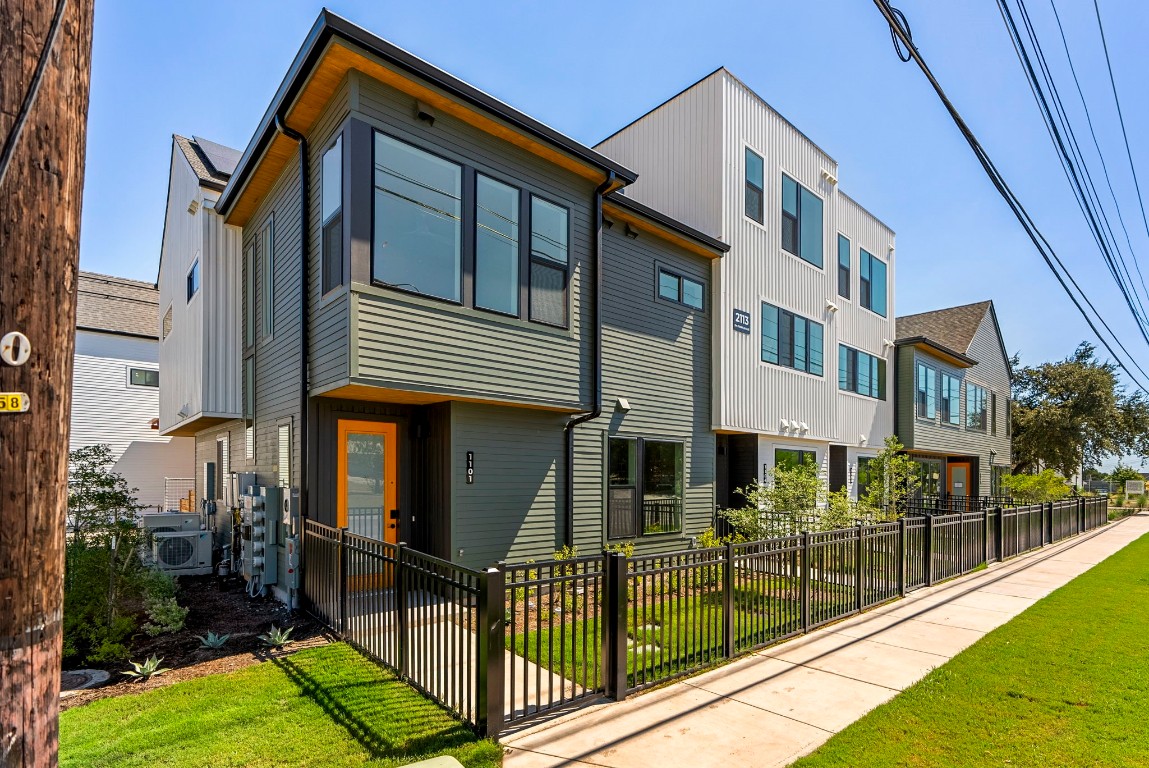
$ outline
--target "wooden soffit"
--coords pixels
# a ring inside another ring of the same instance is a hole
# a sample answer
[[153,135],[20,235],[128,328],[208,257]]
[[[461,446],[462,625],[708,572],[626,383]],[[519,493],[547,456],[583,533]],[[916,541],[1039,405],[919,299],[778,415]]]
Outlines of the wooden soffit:
[[653,235],[693,253],[711,259],[721,258],[722,253],[676,231],[637,214],[610,201],[604,201],[603,206],[604,215],[609,216],[612,220],[630,225],[641,232],[645,232]]

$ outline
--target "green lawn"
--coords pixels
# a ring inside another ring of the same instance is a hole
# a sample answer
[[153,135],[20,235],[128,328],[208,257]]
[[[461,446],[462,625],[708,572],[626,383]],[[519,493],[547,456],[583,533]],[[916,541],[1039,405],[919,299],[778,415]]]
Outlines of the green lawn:
[[911,688],[841,732],[811,756],[794,764],[803,768],[818,766],[1029,766],[1149,766],[1149,737],[1146,723],[1149,701],[1149,541],[1147,535],[1044,599],[1007,624],[994,631]]
[[491,741],[479,741],[467,726],[343,643],[301,652],[229,674],[209,676],[138,694],[102,700],[61,713],[60,724],[60,765],[93,768],[108,766],[187,766],[191,768],[258,766],[396,766],[442,754],[455,755],[464,765],[483,768],[501,765],[501,749]]

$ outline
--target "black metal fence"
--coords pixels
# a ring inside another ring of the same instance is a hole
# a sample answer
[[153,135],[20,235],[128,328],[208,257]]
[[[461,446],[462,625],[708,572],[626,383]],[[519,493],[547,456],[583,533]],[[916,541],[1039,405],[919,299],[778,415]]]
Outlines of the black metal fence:
[[304,591],[310,611],[364,651],[389,666],[485,734],[496,735],[507,726],[558,712],[581,700],[601,694],[618,699],[830,623],[927,586],[1103,525],[1108,519],[1106,498],[1076,498],[1053,503],[905,516],[898,520],[662,554],[630,556],[618,553],[472,570],[409,549],[304,521]]

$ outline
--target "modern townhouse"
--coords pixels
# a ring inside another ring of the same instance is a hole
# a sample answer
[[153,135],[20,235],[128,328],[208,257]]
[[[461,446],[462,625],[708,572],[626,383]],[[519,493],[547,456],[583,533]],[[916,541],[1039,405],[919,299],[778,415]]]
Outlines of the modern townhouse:
[[[165,380],[197,376],[223,389],[219,405],[177,405],[190,396],[165,397],[165,427],[195,432],[200,459],[223,475],[254,472],[256,485],[282,485],[297,491],[301,513],[313,520],[474,566],[548,556],[564,543],[595,552],[610,540],[636,540],[642,548],[680,547],[714,520],[714,459],[709,372],[713,318],[711,264],[727,250],[723,242],[615,193],[636,178],[630,170],[326,10],[318,18],[210,213],[224,228],[231,261],[225,283],[201,282],[203,300],[224,305],[229,324],[187,323],[185,344],[213,352],[198,358],[165,359]],[[161,284],[181,284],[194,257],[187,244],[181,260],[164,255]],[[191,215],[182,198],[169,200],[168,219]],[[218,496],[202,475],[200,493]],[[172,287],[173,304],[191,301]]]
[[991,300],[897,318],[897,345],[896,368],[897,434],[921,468],[922,494],[932,496],[999,496],[1001,475],[1009,473],[1011,464],[1010,405],[1012,370]]
[[879,451],[894,425],[891,357],[894,335],[894,233],[838,188],[838,163],[727,70],[720,68],[600,143],[596,148],[640,171],[640,178],[623,193],[731,245],[730,253],[711,267],[715,287],[713,393],[713,426],[716,432],[717,499],[720,506],[743,506],[735,490],[767,475],[777,464],[814,461],[832,488],[846,487],[855,498],[859,489],[859,465]]
[[69,451],[102,443],[109,447],[114,464],[112,470],[122,475],[142,506],[155,509],[178,503],[178,499],[165,499],[166,480],[191,477],[195,447],[190,439],[161,435],[158,427],[160,382],[158,353],[158,290],[150,283],[88,272],[78,273],[76,335]]

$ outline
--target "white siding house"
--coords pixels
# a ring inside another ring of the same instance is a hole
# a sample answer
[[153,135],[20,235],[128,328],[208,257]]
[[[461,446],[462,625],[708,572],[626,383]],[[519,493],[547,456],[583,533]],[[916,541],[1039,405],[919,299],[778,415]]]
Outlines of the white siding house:
[[731,245],[728,255],[713,264],[715,291],[714,429],[718,432],[718,505],[741,505],[733,490],[767,474],[778,459],[813,458],[833,488],[846,487],[856,496],[858,459],[876,453],[893,430],[894,232],[838,189],[838,163],[723,67],[601,142],[596,148],[639,172],[639,180],[624,193]]
[[97,444],[108,444],[116,461],[113,470],[122,474],[142,505],[159,508],[164,502],[165,478],[193,477],[194,441],[188,438],[162,436],[159,431],[158,291],[153,284],[81,271],[79,278],[70,450]]

